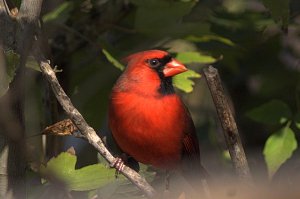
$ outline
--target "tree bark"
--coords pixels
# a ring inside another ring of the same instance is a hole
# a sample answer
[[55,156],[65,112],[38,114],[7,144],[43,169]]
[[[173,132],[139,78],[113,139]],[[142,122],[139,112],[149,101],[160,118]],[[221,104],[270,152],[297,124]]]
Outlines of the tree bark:
[[241,141],[236,123],[231,110],[229,106],[227,98],[224,92],[219,74],[217,69],[211,66],[203,69],[204,75],[212,96],[217,112],[220,121],[222,126],[225,139],[231,158],[234,167],[237,175],[241,180],[247,183],[252,184],[252,176],[251,176],[246,156]]
[[[22,198],[25,194],[25,169],[26,165],[25,156],[24,137],[25,133],[24,116],[24,106],[23,102],[24,96],[22,91],[23,87],[20,83],[20,73],[15,78],[6,94],[0,98],[0,167],[0,194],[1,198]],[[0,65],[1,71],[5,71],[5,63]]]
[[0,198],[22,198],[26,197],[25,183],[26,153],[25,155],[26,149],[24,140],[25,132],[24,106],[25,76],[25,65],[28,54],[34,40],[34,31],[38,30],[38,20],[41,10],[42,0],[23,0],[21,4],[20,11],[16,16],[12,15],[9,7],[5,0],[0,0],[0,50],[2,54],[2,61],[0,67],[1,72],[6,72],[7,67],[4,58],[4,50],[13,50],[20,54],[20,62],[13,80],[7,93],[0,98],[0,171]]

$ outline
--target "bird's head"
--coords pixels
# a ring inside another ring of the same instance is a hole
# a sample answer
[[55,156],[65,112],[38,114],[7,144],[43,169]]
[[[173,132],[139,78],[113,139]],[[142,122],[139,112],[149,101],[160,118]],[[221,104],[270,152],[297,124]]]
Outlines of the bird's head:
[[159,50],[147,50],[149,51],[144,51],[133,54],[125,58],[124,61],[128,63],[128,69],[131,70],[147,70],[147,71],[151,70],[156,73],[160,76],[165,78],[174,76],[180,73],[187,71],[187,68],[181,63],[172,57],[168,52]]
[[187,71],[187,68],[181,63],[175,59],[167,52],[159,50],[150,50],[133,54],[125,58],[124,61],[127,62],[127,66],[123,74],[119,79],[116,85],[115,89],[119,90],[123,90],[130,91],[138,93],[143,93],[147,95],[167,95],[175,93],[172,83],[172,77],[180,73]]

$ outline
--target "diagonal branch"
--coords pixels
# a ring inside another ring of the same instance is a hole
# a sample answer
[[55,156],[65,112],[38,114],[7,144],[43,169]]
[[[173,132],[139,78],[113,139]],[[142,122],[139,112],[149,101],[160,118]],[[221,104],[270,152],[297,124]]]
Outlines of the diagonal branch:
[[[77,127],[80,131],[84,137],[111,165],[115,162],[116,158],[112,156],[112,154],[108,151],[103,142],[92,127],[89,126],[83,117],[77,109],[73,105],[70,99],[66,94],[60,85],[56,77],[55,73],[51,67],[49,61],[44,60],[40,60],[39,62],[42,72],[45,76],[51,86],[54,93],[57,99],[66,113]],[[156,194],[155,190],[149,185],[147,181],[136,172],[129,167],[125,166],[121,173],[126,177],[141,190],[145,193],[148,198],[153,198]]]

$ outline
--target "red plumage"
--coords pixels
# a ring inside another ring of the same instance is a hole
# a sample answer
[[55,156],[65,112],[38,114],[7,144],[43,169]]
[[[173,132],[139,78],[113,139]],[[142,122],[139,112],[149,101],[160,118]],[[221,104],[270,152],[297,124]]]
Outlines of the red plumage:
[[171,77],[187,70],[184,66],[173,58],[165,51],[153,50],[133,54],[125,59],[128,64],[123,74],[120,76],[112,90],[109,108],[109,126],[114,138],[121,149],[138,161],[143,163],[152,165],[159,168],[168,169],[180,168],[188,173],[192,170],[197,170],[201,169],[198,141],[196,136],[194,124],[188,111],[178,95],[175,94],[172,84]]

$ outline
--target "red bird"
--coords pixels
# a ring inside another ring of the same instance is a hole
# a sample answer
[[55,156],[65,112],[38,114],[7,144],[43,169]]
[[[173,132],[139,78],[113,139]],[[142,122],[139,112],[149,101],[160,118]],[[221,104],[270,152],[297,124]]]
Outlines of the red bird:
[[158,50],[151,50],[132,54],[125,59],[128,64],[125,70],[117,81],[112,90],[109,108],[109,126],[113,136],[119,147],[126,153],[141,163],[153,165],[155,167],[169,170],[172,169],[181,169],[185,177],[191,177],[204,172],[200,162],[199,147],[194,125],[189,112],[180,98],[175,92],[172,83],[172,77],[188,70],[185,66],[170,56],[167,52]]

